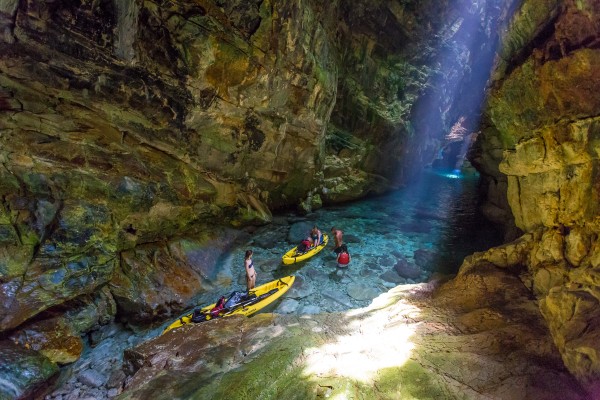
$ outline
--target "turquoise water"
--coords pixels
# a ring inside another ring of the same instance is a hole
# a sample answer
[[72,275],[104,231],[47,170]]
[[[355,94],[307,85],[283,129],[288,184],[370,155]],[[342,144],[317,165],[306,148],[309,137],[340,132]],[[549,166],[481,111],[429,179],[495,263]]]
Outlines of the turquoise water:
[[[477,175],[460,177],[455,174],[429,171],[416,183],[388,195],[322,209],[304,217],[292,214],[276,216],[273,224],[257,229],[248,240],[236,247],[221,260],[222,268],[215,281],[216,286],[200,300],[209,303],[219,295],[246,288],[243,264],[243,254],[246,249],[253,249],[258,285],[286,275],[296,275],[296,282],[291,290],[268,310],[280,313],[297,313],[304,314],[341,311],[368,305],[373,298],[395,286],[427,281],[434,273],[455,273],[466,255],[501,244],[501,234],[478,214]],[[315,223],[328,235],[332,226],[342,230],[352,258],[349,268],[341,269],[337,267],[332,239],[323,251],[306,261],[288,266],[281,264],[281,256],[302,239],[302,235]],[[302,233],[295,237],[288,238],[290,231]]]
[[[309,314],[341,311],[367,306],[373,298],[397,285],[426,281],[436,272],[455,273],[465,255],[500,244],[500,233],[494,230],[477,212],[477,176],[459,178],[450,174],[428,172],[418,183],[388,195],[319,210],[305,217],[292,214],[275,216],[273,224],[257,229],[219,259],[219,269],[204,282],[206,291],[198,300],[199,304],[206,305],[235,290],[245,290],[244,251],[248,248],[254,249],[254,264],[257,270],[257,285],[291,274],[296,275],[296,281],[291,289],[265,310],[283,314]],[[102,328],[102,336],[108,338],[94,347],[86,346],[83,357],[71,366],[72,376],[55,394],[55,398],[63,398],[61,393],[79,392],[80,397],[107,398],[96,388],[82,385],[80,375],[89,369],[90,365],[107,379],[116,370],[121,368],[123,349],[134,346],[148,338],[158,336],[172,318],[153,328],[133,333],[117,324],[111,324]],[[333,224],[345,232],[344,238],[353,258],[348,268],[338,269],[333,251],[333,241],[321,252],[307,261],[289,266],[281,264],[281,256],[303,238],[304,230],[317,223],[327,234]],[[400,276],[397,271],[411,276]]]

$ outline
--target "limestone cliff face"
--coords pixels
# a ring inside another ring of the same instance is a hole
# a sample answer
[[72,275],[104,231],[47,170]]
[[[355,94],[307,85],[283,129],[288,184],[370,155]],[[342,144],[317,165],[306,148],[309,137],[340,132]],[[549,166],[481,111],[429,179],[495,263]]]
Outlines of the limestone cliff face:
[[[264,222],[270,219],[270,208],[296,202],[314,183],[326,126],[336,95],[336,67],[327,25],[316,23],[317,17],[333,22],[332,8],[315,9],[309,1],[277,6],[265,1],[222,5],[210,2],[164,3],[148,1],[51,2],[11,1],[0,3],[2,37],[0,71],[0,331],[15,329],[12,339],[61,363],[74,361],[82,350],[80,335],[122,313],[131,321],[147,321],[185,307],[210,276],[216,257],[235,237],[225,229],[213,226]],[[55,332],[73,339],[73,344],[57,350],[52,346]],[[73,311],[70,321],[82,319],[80,324],[65,324],[64,310]],[[26,331],[39,333],[40,340],[28,341]],[[43,322],[26,322],[44,311]],[[193,239],[171,239],[188,234]]]
[[600,265],[600,223],[598,201],[600,193],[598,165],[600,150],[600,4],[596,1],[549,1],[525,1],[508,28],[504,46],[494,77],[495,81],[486,112],[486,127],[479,136],[478,146],[471,159],[488,175],[488,213],[499,219],[513,217],[515,226],[526,234],[508,246],[478,255],[464,265],[464,272],[483,259],[508,268],[525,268],[528,272],[523,279],[539,299],[540,307],[567,367],[583,382],[592,383],[600,377],[600,344],[598,340],[600,319],[598,269]]
[[[434,2],[320,2],[222,1],[166,2],[134,0],[64,1],[0,0],[0,323],[0,331],[15,343],[36,350],[56,363],[67,363],[77,359],[83,347],[80,336],[120,314],[137,323],[162,318],[185,307],[213,275],[217,258],[236,237],[228,227],[269,222],[272,209],[302,204],[307,208],[355,198],[395,186],[401,158],[408,150],[406,121],[413,103],[434,71],[421,68],[435,53],[427,44],[447,27],[440,20],[453,11]],[[55,338],[70,338],[62,349]]]

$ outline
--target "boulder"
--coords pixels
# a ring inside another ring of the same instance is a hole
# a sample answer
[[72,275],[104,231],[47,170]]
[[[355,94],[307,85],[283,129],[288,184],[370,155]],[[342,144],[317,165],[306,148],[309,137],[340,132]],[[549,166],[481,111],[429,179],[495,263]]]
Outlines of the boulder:
[[110,282],[110,290],[124,318],[133,323],[147,322],[159,317],[176,314],[189,305],[192,298],[201,288],[201,278],[184,259],[179,258],[180,253],[171,251],[165,246],[150,244],[145,246],[139,246],[134,250],[126,251],[121,254],[121,267],[116,270]]
[[405,259],[399,259],[394,267],[395,272],[401,277],[408,279],[416,279],[420,277],[421,273],[421,269],[414,265],[410,263]]
[[287,236],[287,240],[289,244],[295,245],[301,242],[305,238],[309,235],[311,230],[314,225],[313,223],[302,221],[304,222],[298,222],[291,225]]
[[24,348],[29,348],[38,352],[46,357],[55,364],[67,364],[78,360],[83,350],[83,342],[79,334],[65,317],[61,316],[37,321],[30,322],[20,328],[10,335],[10,339]]
[[406,279],[399,276],[397,272],[394,270],[390,270],[378,276],[383,280],[386,282],[390,282],[395,284],[399,284],[407,282],[406,281]]
[[56,364],[52,362],[46,357],[36,351],[16,345],[14,343],[5,340],[0,342],[0,380],[0,397],[8,399],[27,398],[35,398],[40,396],[53,382],[58,377],[59,369]]
[[371,300],[379,295],[382,292],[371,285],[360,282],[361,283],[350,283],[347,288],[347,292],[349,296],[356,300],[361,301],[366,301]]

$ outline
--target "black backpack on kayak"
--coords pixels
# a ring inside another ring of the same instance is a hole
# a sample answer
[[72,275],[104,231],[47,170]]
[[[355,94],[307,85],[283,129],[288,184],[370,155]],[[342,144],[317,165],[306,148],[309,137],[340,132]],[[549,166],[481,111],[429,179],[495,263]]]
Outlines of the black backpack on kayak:
[[255,299],[256,297],[255,293],[249,294],[243,291],[234,291],[229,297],[227,301],[225,302],[224,307],[225,309],[230,310],[234,309],[237,306],[243,303],[247,303],[251,300]]

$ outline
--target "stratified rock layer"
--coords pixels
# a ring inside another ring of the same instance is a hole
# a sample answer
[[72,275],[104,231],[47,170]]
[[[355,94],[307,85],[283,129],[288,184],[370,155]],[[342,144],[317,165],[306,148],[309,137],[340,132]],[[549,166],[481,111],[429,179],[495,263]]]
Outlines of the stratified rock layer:
[[600,39],[600,2],[586,1],[545,2],[525,1],[510,27],[505,42],[507,46],[497,72],[486,112],[487,126],[479,137],[478,150],[474,152],[473,162],[494,179],[488,179],[490,201],[485,209],[500,218],[511,215],[517,228],[526,234],[512,244],[475,256],[463,266],[464,271],[484,261],[494,265],[521,271],[523,280],[539,300],[540,307],[567,368],[581,381],[593,387],[600,381],[599,303],[600,291],[597,269],[600,265],[599,250],[600,217],[598,203],[600,195],[598,161],[600,149],[600,54],[597,44]]

